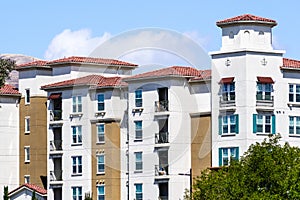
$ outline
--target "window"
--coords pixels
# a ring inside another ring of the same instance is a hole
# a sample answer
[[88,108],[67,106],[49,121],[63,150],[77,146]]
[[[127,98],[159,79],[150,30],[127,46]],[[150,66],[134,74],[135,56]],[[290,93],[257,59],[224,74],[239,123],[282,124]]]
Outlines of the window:
[[75,174],[82,174],[82,156],[73,156],[72,159],[72,173]]
[[289,87],[289,102],[300,102],[300,83],[299,85],[297,84],[290,84]]
[[72,109],[73,113],[80,112],[82,112],[82,97],[80,96],[73,96],[72,99]]
[[240,133],[239,132],[239,116],[237,115],[227,115],[223,116],[219,116],[219,135],[223,135],[235,133],[236,134]]
[[73,200],[82,200],[82,187],[72,187],[72,192]]
[[105,107],[104,100],[104,94],[98,94],[97,96],[98,104],[97,102],[98,107],[98,111],[104,111]]
[[300,117],[298,116],[290,116],[289,119],[289,134],[300,134]]
[[142,200],[143,199],[143,195],[142,184],[135,184],[135,190],[136,198],[134,199],[138,200]]
[[272,100],[272,98],[271,94],[273,91],[273,85],[269,83],[257,83],[257,92],[256,99],[259,100]]
[[25,133],[30,133],[30,118],[31,117],[27,116],[25,118]]
[[25,104],[30,104],[30,89],[25,89]]
[[28,183],[26,184],[30,183],[30,175],[24,175],[24,182],[25,184]]
[[230,165],[230,161],[234,160],[238,160],[239,158],[239,148],[237,147],[231,147],[229,148],[219,148],[219,166],[225,166]]
[[253,132],[256,133],[271,134],[275,134],[276,130],[275,119],[275,115],[267,114],[254,114],[253,117]]
[[75,144],[82,144],[82,126],[72,126],[72,143]]
[[98,124],[97,127],[97,143],[104,143],[105,141],[105,124]]
[[138,107],[142,107],[142,91],[143,90],[139,89],[135,91],[135,106]]
[[26,146],[24,147],[25,155],[25,162],[30,162],[30,146]]
[[135,139],[138,140],[142,140],[142,121],[135,121]]
[[98,185],[97,188],[97,192],[98,200],[105,200],[105,185]]
[[97,173],[105,173],[105,158],[104,154],[99,155],[95,156],[97,157]]
[[143,152],[135,152],[135,171],[142,171],[143,169],[142,153]]
[[223,83],[222,86],[222,100],[225,101],[235,101],[235,83],[233,82],[229,83]]

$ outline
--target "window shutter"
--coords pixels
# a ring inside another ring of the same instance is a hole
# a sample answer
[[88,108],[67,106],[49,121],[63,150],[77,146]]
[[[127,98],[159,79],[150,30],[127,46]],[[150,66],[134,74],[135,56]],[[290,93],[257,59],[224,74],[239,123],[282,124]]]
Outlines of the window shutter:
[[253,114],[253,133],[256,133],[257,131],[257,121],[256,123],[257,118],[257,114]]
[[236,160],[239,160],[239,147],[236,147]]
[[235,115],[235,122],[236,124],[235,129],[235,133],[238,134],[239,132],[239,115]]
[[272,115],[272,134],[275,134],[276,132],[276,119],[275,115]]
[[219,166],[221,167],[223,163],[221,162],[223,161],[222,158],[222,148],[219,148]]
[[219,135],[222,135],[222,116],[219,116]]

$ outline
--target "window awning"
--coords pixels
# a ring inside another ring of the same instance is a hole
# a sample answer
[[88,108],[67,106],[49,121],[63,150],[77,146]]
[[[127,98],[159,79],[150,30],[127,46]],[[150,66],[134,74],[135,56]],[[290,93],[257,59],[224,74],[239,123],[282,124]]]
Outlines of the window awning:
[[259,83],[268,84],[273,84],[274,82],[272,78],[270,77],[257,77],[257,79]]
[[235,77],[225,77],[227,78],[222,78],[219,83],[222,84],[228,84],[233,82],[234,78]]
[[47,98],[50,100],[55,100],[60,98],[61,97],[61,93],[53,93]]

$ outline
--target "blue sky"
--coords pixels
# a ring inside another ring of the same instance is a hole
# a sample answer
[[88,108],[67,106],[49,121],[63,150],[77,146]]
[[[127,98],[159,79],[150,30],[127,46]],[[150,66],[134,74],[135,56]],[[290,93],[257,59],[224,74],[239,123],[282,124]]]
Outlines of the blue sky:
[[[0,53],[10,53],[23,54],[43,59],[52,59],[73,54],[83,55],[87,54],[104,41],[132,30],[152,27],[174,31],[189,36],[203,48],[205,52],[219,50],[221,43],[221,31],[214,23],[219,20],[247,13],[277,20],[278,24],[273,30],[274,44],[276,48],[286,50],[285,57],[300,59],[300,39],[299,35],[300,27],[300,21],[299,2],[295,0],[285,1],[255,0],[230,0],[224,1],[216,0],[204,1],[194,0],[177,2],[166,0],[139,1],[135,0],[129,1],[101,1],[97,0],[83,1],[58,0],[46,1],[29,0],[25,1],[10,0],[1,2],[1,10],[0,14],[2,24],[0,42]],[[156,54],[155,59],[164,59]],[[128,59],[135,61],[132,57]]]

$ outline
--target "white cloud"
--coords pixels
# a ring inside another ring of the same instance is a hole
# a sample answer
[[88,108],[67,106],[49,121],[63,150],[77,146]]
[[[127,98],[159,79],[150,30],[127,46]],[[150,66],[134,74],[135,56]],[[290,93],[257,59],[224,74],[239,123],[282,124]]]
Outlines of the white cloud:
[[84,29],[73,31],[69,29],[66,29],[60,33],[53,38],[45,54],[45,59],[49,60],[63,57],[72,56],[87,56],[98,46],[102,43],[107,40],[111,37],[111,34],[105,32],[102,36],[96,37],[92,37],[91,31],[88,29]]

